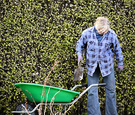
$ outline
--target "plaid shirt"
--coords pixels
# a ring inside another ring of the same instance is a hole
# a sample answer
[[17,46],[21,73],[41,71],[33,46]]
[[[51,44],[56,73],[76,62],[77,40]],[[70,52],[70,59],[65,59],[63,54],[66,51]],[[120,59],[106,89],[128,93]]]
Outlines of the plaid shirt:
[[87,29],[83,31],[81,38],[79,39],[77,43],[76,50],[77,55],[82,55],[82,52],[85,47],[86,49],[86,58],[87,74],[91,76],[93,76],[93,74],[99,63],[100,70],[103,77],[109,75],[111,73],[112,69],[114,66],[114,54],[115,52],[117,63],[118,61],[118,65],[123,65],[123,57],[122,52],[119,41],[118,40],[117,36],[113,30],[111,28],[103,37],[103,39],[102,39],[100,44],[98,44],[98,39],[97,41],[96,35],[94,30],[94,26],[92,27]]

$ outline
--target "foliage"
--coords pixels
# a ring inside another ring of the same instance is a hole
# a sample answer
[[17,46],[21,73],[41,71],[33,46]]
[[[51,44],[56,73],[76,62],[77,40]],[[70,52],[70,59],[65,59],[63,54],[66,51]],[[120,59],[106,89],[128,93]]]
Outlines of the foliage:
[[[107,16],[111,22],[111,28],[117,33],[119,40],[121,44],[124,57],[124,71],[120,74],[116,72],[117,103],[118,113],[120,115],[128,115],[135,114],[134,109],[135,109],[134,88],[133,87],[135,75],[134,67],[135,63],[135,38],[135,24],[134,26],[135,18],[135,11],[134,9],[135,1],[133,0],[68,0],[26,0],[1,0],[0,3],[0,58],[0,111],[1,114],[10,114],[11,110],[14,110],[15,106],[19,103],[24,100],[24,94],[18,89],[14,85],[14,83],[22,82],[33,83],[38,83],[43,84],[45,78],[50,70],[52,66],[55,61],[60,61],[60,62],[49,77],[48,84],[59,87],[64,86],[64,88],[69,89],[75,85],[73,82],[73,72],[77,65],[77,57],[75,53],[76,42],[80,37],[83,30],[93,25],[95,20],[98,16]],[[74,106],[68,114],[80,114],[86,112],[87,93]],[[105,96],[104,89],[100,88],[99,90],[102,114],[104,112]],[[86,83],[86,76],[82,82],[82,83]]]

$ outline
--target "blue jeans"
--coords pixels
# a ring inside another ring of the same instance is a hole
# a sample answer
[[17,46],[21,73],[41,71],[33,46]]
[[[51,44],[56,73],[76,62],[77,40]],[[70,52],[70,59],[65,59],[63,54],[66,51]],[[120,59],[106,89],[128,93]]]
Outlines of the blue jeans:
[[[105,111],[105,115],[117,115],[116,99],[116,93],[115,84],[115,80],[114,69],[113,69],[110,75],[103,77],[103,82],[106,83],[105,89],[106,93],[106,100]],[[88,92],[87,110],[87,115],[101,115],[100,106],[99,107],[98,92],[98,87],[92,87]],[[94,76],[87,75],[88,81],[88,86],[92,84],[98,84],[99,82],[99,80],[100,70],[98,66],[93,75]]]

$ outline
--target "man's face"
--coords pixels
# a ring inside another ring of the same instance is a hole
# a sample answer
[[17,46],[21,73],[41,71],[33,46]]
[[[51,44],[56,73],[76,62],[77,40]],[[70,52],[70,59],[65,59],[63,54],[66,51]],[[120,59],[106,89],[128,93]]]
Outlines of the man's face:
[[97,30],[99,34],[104,35],[107,31],[108,33],[108,31],[107,27],[101,27],[103,28],[98,28]]
[[101,28],[97,29],[97,32],[102,35],[104,34],[104,28]]

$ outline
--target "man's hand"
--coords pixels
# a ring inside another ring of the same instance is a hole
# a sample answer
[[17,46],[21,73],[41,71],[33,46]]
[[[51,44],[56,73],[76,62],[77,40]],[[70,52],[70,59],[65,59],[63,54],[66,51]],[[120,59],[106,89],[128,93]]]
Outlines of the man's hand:
[[118,70],[119,68],[120,72],[123,70],[123,65],[118,65]]
[[83,60],[83,59],[82,55],[78,55],[78,64],[79,66],[79,62]]

